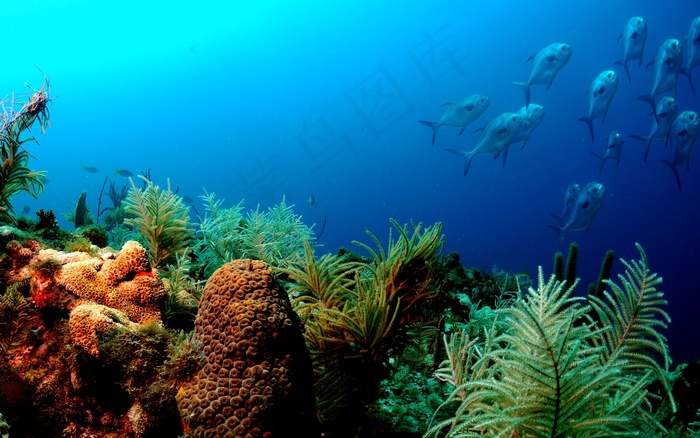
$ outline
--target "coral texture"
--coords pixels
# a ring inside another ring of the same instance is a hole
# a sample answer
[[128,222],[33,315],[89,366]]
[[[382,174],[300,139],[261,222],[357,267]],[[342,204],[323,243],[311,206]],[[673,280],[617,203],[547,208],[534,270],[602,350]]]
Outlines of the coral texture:
[[300,326],[285,292],[276,283],[267,264],[260,261],[244,259],[229,262],[215,272],[207,283],[195,323],[195,340],[201,344],[205,360],[202,368],[191,381],[182,386],[177,395],[178,407],[190,433],[196,437],[237,437],[318,436],[310,359],[304,343]]
[[[159,304],[165,294],[162,282],[151,267],[145,250],[138,242],[130,241],[124,244],[122,250],[116,254],[108,251],[104,252],[99,257],[93,257],[83,253],[59,253],[55,251],[41,251],[32,263],[33,267],[39,265],[49,257],[62,264],[55,272],[39,269],[33,270],[32,295],[37,306],[53,306],[71,311],[70,322],[72,334],[80,333],[82,337],[97,333],[91,328],[76,328],[81,324],[95,323],[95,318],[88,318],[85,314],[81,314],[79,322],[74,321],[74,314],[83,304],[100,305],[119,312],[119,323],[124,319],[138,324],[161,323]],[[91,354],[95,355],[96,341],[74,338],[75,343],[86,347]]]
[[130,321],[124,312],[99,304],[90,303],[88,304],[81,304],[74,308],[70,315],[69,322],[69,327],[73,343],[82,347],[93,356],[99,356],[99,349],[97,338],[111,329],[116,328],[132,329],[136,324]]

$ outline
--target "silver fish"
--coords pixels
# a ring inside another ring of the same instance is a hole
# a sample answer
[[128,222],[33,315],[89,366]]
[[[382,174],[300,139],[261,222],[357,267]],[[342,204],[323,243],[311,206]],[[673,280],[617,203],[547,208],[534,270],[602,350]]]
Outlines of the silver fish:
[[622,135],[615,131],[612,131],[609,135],[607,141],[607,146],[605,151],[603,155],[601,156],[595,153],[591,153],[601,161],[599,169],[599,177],[602,173],[603,169],[606,160],[614,160],[618,166],[621,158],[622,148],[624,141]]
[[518,132],[511,141],[511,144],[522,142],[521,150],[524,148],[530,136],[539,125],[544,117],[545,112],[543,106],[536,104],[530,104],[519,109],[517,113],[519,115],[523,118],[523,122]]
[[516,135],[522,124],[522,117],[515,113],[503,113],[490,121],[483,129],[481,136],[474,149],[470,151],[461,151],[453,149],[447,149],[447,151],[463,156],[465,160],[464,175],[467,175],[470,167],[471,161],[475,155],[486,154],[494,154],[495,159],[503,152],[503,165],[505,165],[507,154],[507,147],[511,140]]
[[579,118],[579,120],[588,124],[592,140],[594,143],[594,134],[592,120],[601,116],[604,123],[609,106],[617,91],[619,80],[617,74],[611,70],[607,70],[600,73],[593,81],[590,86],[588,91],[589,97],[589,112],[588,116]]
[[560,247],[563,243],[564,237],[567,232],[575,230],[583,230],[587,232],[593,220],[599,211],[604,200],[605,192],[604,186],[600,183],[596,182],[588,182],[576,195],[569,210],[568,216],[562,217],[561,226],[549,226],[560,234]]
[[668,141],[671,146],[673,156],[671,161],[663,160],[662,162],[671,168],[675,177],[679,191],[683,190],[682,189],[680,178],[678,173],[677,166],[685,164],[689,171],[689,158],[691,149],[697,137],[700,130],[700,119],[697,113],[690,111],[684,111],[677,116],[670,129],[668,136]]
[[664,96],[656,106],[656,111],[651,131],[648,136],[635,135],[631,135],[631,138],[641,141],[645,144],[644,157],[644,162],[648,161],[647,160],[652,139],[663,139],[666,146],[667,142],[667,137],[670,128],[677,115],[677,104],[675,99],[669,96]]
[[440,119],[436,122],[422,120],[418,121],[432,129],[432,145],[434,145],[438,129],[442,126],[453,126],[461,128],[459,135],[461,135],[467,126],[485,112],[490,103],[490,99],[484,95],[475,94],[448,104],[449,106]]
[[691,75],[692,69],[700,65],[700,17],[695,17],[692,22],[686,38],[688,60],[686,66],[680,71],[687,76],[693,93],[695,95],[694,85],[693,84]]
[[623,60],[615,62],[616,65],[622,66],[625,70],[629,80],[631,83],[631,78],[627,62],[638,59],[640,67],[642,64],[643,53],[647,37],[647,23],[642,17],[636,16],[631,18],[625,26],[622,33],[618,38],[618,43],[622,38],[624,42],[624,53]]
[[563,226],[564,218],[569,218],[571,214],[571,210],[577,195],[581,190],[581,186],[576,183],[571,183],[567,188],[564,195],[564,206],[561,214],[557,215],[558,214],[551,213],[552,216],[556,218],[559,222],[559,227]]
[[564,67],[571,57],[572,53],[572,49],[568,44],[562,43],[554,43],[542,49],[536,54],[529,57],[526,62],[532,61],[531,73],[527,82],[513,82],[513,84],[523,87],[525,89],[526,105],[530,105],[530,90],[532,85],[539,84],[547,84],[547,89],[549,89],[558,72]]
[[680,72],[683,60],[683,54],[681,45],[677,39],[667,39],[658,50],[654,60],[650,65],[653,64],[653,85],[650,94],[638,97],[638,100],[646,101],[650,103],[654,112],[656,112],[655,107],[656,98],[660,95],[666,92],[672,92],[673,97],[676,98],[677,79]]

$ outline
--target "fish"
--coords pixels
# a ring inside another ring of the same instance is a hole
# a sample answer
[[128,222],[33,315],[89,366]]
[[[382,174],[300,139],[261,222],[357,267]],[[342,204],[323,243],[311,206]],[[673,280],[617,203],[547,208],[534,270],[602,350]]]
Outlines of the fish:
[[472,159],[475,155],[484,154],[494,154],[495,159],[503,152],[503,165],[505,165],[507,154],[507,148],[512,138],[516,135],[522,124],[522,117],[515,113],[506,112],[492,119],[482,130],[481,136],[473,150],[469,151],[462,151],[454,149],[445,149],[448,151],[465,157],[464,175],[466,176],[469,170]]
[[532,61],[531,71],[530,76],[527,82],[514,82],[512,83],[525,89],[526,105],[530,105],[530,94],[531,86],[537,84],[547,84],[547,91],[551,86],[553,81],[560,70],[567,64],[570,59],[572,54],[572,50],[571,46],[565,43],[553,43],[544,48],[534,55],[530,56],[525,63]]
[[654,60],[648,66],[653,64],[652,82],[653,84],[651,92],[647,95],[640,96],[636,99],[648,102],[652,107],[652,112],[656,112],[655,106],[656,98],[660,95],[666,92],[672,92],[673,97],[676,98],[677,90],[677,79],[680,72],[683,60],[683,52],[680,42],[676,39],[671,38],[664,41],[664,42],[658,50]]
[[602,173],[603,169],[606,160],[614,160],[618,166],[620,161],[622,152],[622,147],[625,142],[621,134],[616,131],[612,131],[608,136],[607,142],[607,146],[603,156],[601,156],[593,152],[591,153],[601,161],[599,169],[599,177]]
[[185,204],[190,205],[194,204],[195,202],[196,201],[192,198],[188,196],[182,196],[182,200]]
[[25,205],[22,210],[22,215],[28,215],[31,210],[30,206],[29,205]]
[[534,103],[523,107],[518,110],[517,114],[521,116],[523,120],[522,124],[519,130],[511,141],[511,144],[522,142],[521,150],[524,148],[531,135],[541,122],[545,114],[544,108],[540,105]]
[[694,86],[691,75],[692,69],[700,65],[700,17],[696,17],[692,20],[690,28],[686,37],[685,43],[687,46],[687,63],[685,67],[681,69],[681,73],[687,76],[691,90],[695,96]]
[[101,171],[97,168],[93,166],[87,166],[81,163],[81,169],[88,172],[89,173],[97,173]]
[[434,146],[436,137],[438,130],[441,126],[453,126],[461,128],[459,135],[463,133],[466,127],[485,112],[490,103],[490,99],[486,96],[478,94],[474,94],[453,102],[445,104],[449,106],[437,122],[433,122],[422,120],[418,121],[432,129],[432,145]]
[[630,18],[625,26],[622,33],[618,38],[618,44],[621,38],[624,40],[624,55],[622,61],[616,61],[615,64],[623,67],[628,77],[629,82],[632,83],[627,62],[638,59],[640,67],[642,64],[643,53],[647,37],[647,23],[645,19],[638,16]]
[[124,177],[132,177],[133,175],[134,174],[130,171],[126,169],[120,169],[115,166],[115,174],[117,174]]
[[577,193],[576,193],[568,210],[568,214],[560,218],[560,226],[549,226],[560,234],[560,247],[562,246],[565,235],[568,231],[581,230],[587,232],[590,227],[593,220],[599,211],[603,203],[605,195],[605,190],[603,184],[594,181],[588,183]]
[[554,217],[560,222],[559,225],[563,226],[562,219],[570,217],[572,207],[575,199],[578,194],[581,190],[581,186],[576,183],[571,183],[567,188],[564,195],[564,206],[561,214],[558,215],[554,213],[550,213]]
[[609,107],[617,91],[619,80],[618,76],[613,70],[605,70],[598,75],[592,82],[588,90],[589,98],[589,112],[588,116],[579,118],[580,121],[588,124],[592,140],[594,143],[594,133],[592,120],[601,117],[604,123]]
[[677,116],[671,126],[668,136],[668,141],[671,146],[672,152],[672,160],[662,160],[662,162],[671,168],[675,177],[679,191],[683,191],[680,178],[677,167],[684,164],[689,171],[689,163],[690,151],[697,137],[700,130],[700,120],[697,113],[693,111],[684,111]]
[[652,139],[664,139],[664,144],[667,145],[668,132],[677,115],[677,104],[675,99],[669,96],[664,96],[657,105],[654,119],[651,131],[647,136],[635,135],[631,135],[631,138],[641,141],[645,144],[644,157],[643,162],[647,161]]
[[312,207],[315,205],[315,196],[312,194],[310,194],[307,200],[307,201],[311,208]]

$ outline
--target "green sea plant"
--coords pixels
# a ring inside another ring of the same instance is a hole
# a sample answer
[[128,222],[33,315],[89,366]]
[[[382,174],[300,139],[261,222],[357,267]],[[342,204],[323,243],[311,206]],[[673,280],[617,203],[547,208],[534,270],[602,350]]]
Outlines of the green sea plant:
[[[588,306],[584,298],[573,297],[573,287],[553,276],[546,282],[540,266],[537,289],[531,288],[517,299],[512,307],[497,311],[504,330],[485,330],[483,342],[455,333],[446,347],[449,352],[437,374],[442,379],[454,382],[455,388],[439,411],[452,410],[451,418],[433,422],[425,437],[510,437],[515,436],[542,437],[638,436],[640,432],[664,431],[651,414],[651,394],[648,388],[653,378],[663,378],[654,359],[641,353],[656,353],[664,359],[668,359],[665,339],[656,330],[666,325],[667,317],[661,308],[665,303],[660,292],[655,290],[661,279],[650,272],[642,247],[638,245],[641,261],[623,262],[627,270],[620,278],[624,287],[613,286],[614,292]],[[601,325],[590,314],[594,312],[601,315]]]
[[139,176],[146,185],[144,189],[139,189],[130,177],[131,189],[127,198],[123,202],[127,216],[124,222],[125,225],[133,227],[141,234],[154,267],[158,266],[177,254],[181,254],[187,248],[194,233],[189,220],[189,208],[183,203],[182,198],[171,190],[169,179],[167,190],[163,190],[143,176]]
[[189,275],[192,264],[190,259],[191,253],[189,247],[181,254],[176,254],[176,264],[166,266],[162,278],[166,293],[165,307],[163,313],[163,319],[165,324],[169,327],[193,329],[193,325],[198,309],[199,302],[203,294],[204,286],[204,281],[194,279]]
[[214,193],[206,193],[202,197],[208,214],[201,223],[198,233],[200,237],[196,245],[196,253],[205,270],[204,275],[208,276],[225,263],[234,259],[247,258],[262,260],[272,266],[283,266],[286,262],[304,251],[304,241],[312,239],[312,228],[302,223],[301,217],[293,212],[294,205],[287,205],[285,198],[278,204],[263,212],[258,208],[243,215],[244,201],[227,208],[222,208],[223,200],[217,200]]
[[359,261],[347,255],[325,255],[317,259],[309,242],[305,242],[305,252],[280,269],[292,282],[288,289],[293,298],[293,307],[305,326],[305,340],[311,355],[314,369],[318,416],[323,422],[332,422],[340,418],[351,419],[363,400],[369,400],[376,395],[380,381],[388,375],[390,357],[399,357],[406,347],[416,347],[416,338],[409,331],[420,327],[421,304],[432,296],[433,265],[444,244],[439,223],[425,229],[419,224],[401,225],[391,220],[400,237],[394,239],[391,231],[386,251],[372,233],[367,232],[376,245],[376,249],[363,243],[354,242],[369,252],[370,260]]

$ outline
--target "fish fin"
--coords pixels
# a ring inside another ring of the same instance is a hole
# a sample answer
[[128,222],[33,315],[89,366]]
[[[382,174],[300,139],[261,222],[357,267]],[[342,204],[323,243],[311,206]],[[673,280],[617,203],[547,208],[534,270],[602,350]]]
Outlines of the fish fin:
[[649,151],[650,149],[651,139],[652,138],[639,135],[631,135],[630,137],[632,138],[643,142],[645,146],[643,162],[646,162],[648,157]]
[[465,124],[459,132],[458,135],[462,135],[462,134],[466,128],[467,124],[466,126]]
[[432,130],[432,146],[434,147],[435,142],[437,133],[439,126],[437,123],[428,121],[420,120],[419,119],[419,123],[420,123],[431,128]]
[[620,39],[621,40],[623,36],[621,33],[618,37],[616,42],[619,43]]
[[630,74],[629,69],[626,62],[620,61],[616,61],[615,64],[623,67],[627,75],[629,82],[632,83]]
[[530,84],[523,82],[512,82],[512,84],[513,84],[520,87],[524,89],[525,93],[526,101],[526,107],[528,107],[530,103]]
[[536,55],[531,55],[526,59],[525,63],[527,63],[533,60],[535,56]]
[[503,156],[502,159],[502,167],[505,167],[508,154],[509,145],[506,145],[499,153],[500,155],[501,151]]
[[670,167],[674,174],[674,176],[676,180],[679,191],[679,192],[682,191],[682,187],[680,177],[677,170],[676,166],[671,162],[667,160],[662,160],[662,164],[663,163]]
[[680,73],[685,75],[688,79],[691,90],[694,96],[696,95],[696,93],[694,89],[694,85],[692,80],[692,76],[689,71],[688,72],[685,68],[681,68]]
[[649,67],[654,65],[654,61],[652,60],[653,61],[648,62],[645,68],[649,68]]
[[596,141],[594,139],[594,132],[593,128],[592,121],[589,117],[582,117],[578,119],[578,120],[588,124],[589,130],[591,135],[592,141],[592,142]]
[[520,148],[521,152],[524,148],[526,144],[529,139],[529,138],[530,137],[526,138],[523,142],[521,146],[521,150]]
[[483,131],[485,129],[485,125],[483,126],[482,126],[474,130],[472,133],[476,133],[480,131]]
[[550,225],[547,226],[559,234],[560,240],[560,249],[562,249],[565,232],[561,227]]

